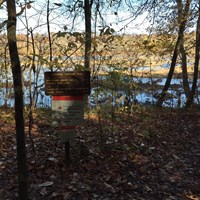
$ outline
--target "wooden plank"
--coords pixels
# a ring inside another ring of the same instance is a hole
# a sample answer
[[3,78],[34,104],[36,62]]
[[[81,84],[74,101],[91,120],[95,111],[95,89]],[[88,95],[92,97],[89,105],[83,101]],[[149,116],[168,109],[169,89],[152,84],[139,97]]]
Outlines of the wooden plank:
[[73,95],[79,95],[90,94],[90,72],[88,71],[77,71],[73,72],[45,72],[44,77],[45,75],[45,94],[48,95],[56,96]]

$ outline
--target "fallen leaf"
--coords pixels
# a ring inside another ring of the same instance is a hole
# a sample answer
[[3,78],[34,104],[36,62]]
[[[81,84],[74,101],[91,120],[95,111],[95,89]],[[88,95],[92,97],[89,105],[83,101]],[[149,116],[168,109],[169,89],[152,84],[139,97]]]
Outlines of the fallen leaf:
[[58,163],[59,162],[58,159],[57,159],[53,157],[50,157],[46,159],[55,163]]
[[112,193],[116,193],[116,190],[113,188],[114,187],[109,184],[105,182],[104,183],[104,184],[108,190],[109,189]]
[[53,185],[53,182],[45,182],[43,183],[38,185],[38,187],[47,187]]

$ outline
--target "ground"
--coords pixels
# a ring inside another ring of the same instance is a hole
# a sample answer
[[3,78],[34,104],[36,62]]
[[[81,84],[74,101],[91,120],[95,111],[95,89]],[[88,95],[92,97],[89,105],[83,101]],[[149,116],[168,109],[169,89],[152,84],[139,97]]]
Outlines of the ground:
[[[64,158],[64,146],[59,139],[59,130],[51,127],[50,124],[49,111],[45,110],[37,111],[34,115],[34,123],[31,132],[32,140],[28,132],[28,125],[26,128],[27,157],[29,196],[31,200],[45,199],[80,200],[94,199],[111,200],[187,200],[196,200],[200,199],[200,114],[198,110],[187,111],[183,110],[163,109],[150,108],[146,109],[142,108],[137,110],[133,114],[115,113],[111,119],[99,117],[95,114],[91,114],[86,115],[84,124],[77,128],[78,137],[76,141],[71,144],[71,165],[66,164]],[[2,110],[1,109],[0,121],[0,199],[5,200],[17,199],[17,180],[16,157],[15,129],[12,115],[13,110]],[[35,144],[33,149],[31,141]]]

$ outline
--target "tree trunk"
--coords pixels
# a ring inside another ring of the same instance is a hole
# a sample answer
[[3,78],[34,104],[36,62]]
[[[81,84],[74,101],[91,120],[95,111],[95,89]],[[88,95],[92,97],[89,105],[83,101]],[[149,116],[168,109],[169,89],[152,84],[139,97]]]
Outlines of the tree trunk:
[[[184,34],[185,29],[187,20],[188,20],[188,16],[191,0],[187,0],[185,4],[185,8],[183,12],[182,9],[182,2],[181,0],[177,0],[177,3],[179,11],[179,17],[178,15],[179,19],[181,14],[182,18],[178,20],[180,24],[179,27],[178,37],[176,43],[174,51],[172,58],[170,69],[167,77],[166,82],[164,86],[161,94],[159,97],[156,105],[161,108],[164,101],[166,94],[170,85],[171,81],[174,71],[178,55],[178,51],[179,51],[180,44],[183,40]],[[181,7],[181,11],[180,9]]]
[[49,55],[50,69],[52,73],[53,71],[53,66],[52,62],[53,58],[52,41],[51,38],[50,23],[50,19],[49,21],[50,13],[50,0],[48,0],[47,3],[47,27],[48,35],[49,49]]
[[6,82],[6,90],[5,99],[5,103],[4,105],[7,109],[8,104],[7,106],[8,97],[9,93],[8,94],[9,90],[8,92],[9,87],[8,76],[8,70],[7,55],[7,44],[5,48],[4,59],[5,72]]
[[196,38],[195,53],[195,57],[194,70],[193,81],[191,93],[189,98],[186,103],[186,107],[190,107],[192,105],[195,93],[197,87],[198,73],[199,64],[200,54],[199,56],[200,52],[200,0],[199,1],[198,14],[198,18],[196,32]]
[[182,69],[182,75],[183,83],[183,87],[186,97],[186,99],[188,99],[190,95],[190,89],[188,79],[187,64],[187,58],[183,43],[181,43],[180,46],[181,61],[182,61],[181,65]]
[[13,78],[14,85],[15,105],[15,112],[16,132],[17,152],[17,156],[18,178],[18,199],[22,200],[26,200],[28,199],[27,188],[27,174],[26,159],[25,140],[24,119],[24,115],[23,111],[24,109],[23,100],[22,79],[21,72],[20,63],[16,41],[16,13],[15,0],[7,0],[8,21],[7,28],[7,35],[8,39],[9,51],[11,62]]
[[180,34],[179,36],[176,43],[172,59],[171,63],[170,70],[167,77],[166,82],[163,88],[161,95],[160,95],[156,104],[157,107],[162,107],[162,105],[164,101],[167,91],[170,85],[171,81],[174,71],[178,55],[178,48],[180,40]]
[[91,48],[91,10],[93,2],[94,1],[86,0],[85,1],[84,5],[85,13],[85,57],[84,62],[85,66],[83,66],[89,70],[90,68],[90,64]]

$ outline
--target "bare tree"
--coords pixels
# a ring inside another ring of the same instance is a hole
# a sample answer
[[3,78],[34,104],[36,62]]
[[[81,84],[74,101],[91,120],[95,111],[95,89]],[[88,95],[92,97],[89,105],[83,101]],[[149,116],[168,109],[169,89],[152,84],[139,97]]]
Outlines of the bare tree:
[[18,178],[18,199],[23,200],[24,200],[28,199],[27,186],[27,176],[26,157],[25,140],[24,119],[24,109],[23,98],[22,79],[20,63],[17,45],[16,38],[16,9],[15,0],[7,0],[8,24],[7,22],[7,32],[9,51],[11,63],[13,78],[14,85],[15,105],[15,113],[16,131],[17,153]]

